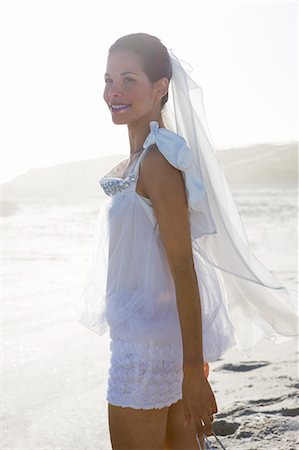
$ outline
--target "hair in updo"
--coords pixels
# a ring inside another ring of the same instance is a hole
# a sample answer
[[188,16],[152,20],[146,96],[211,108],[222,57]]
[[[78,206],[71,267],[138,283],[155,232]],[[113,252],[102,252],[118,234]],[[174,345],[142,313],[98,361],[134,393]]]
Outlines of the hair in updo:
[[[109,55],[116,50],[123,50],[131,52],[138,56],[140,59],[143,70],[151,82],[155,82],[164,77],[170,80],[172,76],[172,66],[170,57],[166,47],[161,42],[157,37],[144,33],[135,33],[126,35],[118,39],[109,49]],[[161,100],[161,107],[162,109],[168,99],[168,92]]]

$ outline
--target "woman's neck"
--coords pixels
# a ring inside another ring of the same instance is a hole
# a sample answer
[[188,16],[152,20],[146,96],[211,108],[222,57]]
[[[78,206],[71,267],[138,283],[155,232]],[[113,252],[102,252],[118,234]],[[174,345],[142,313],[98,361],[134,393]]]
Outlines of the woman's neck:
[[130,145],[130,156],[134,155],[135,153],[139,152],[143,149],[143,145],[145,140],[150,132],[150,128],[149,123],[152,121],[156,121],[159,123],[159,127],[164,127],[163,121],[161,115],[157,118],[148,119],[132,123],[127,125],[128,126],[128,130]]

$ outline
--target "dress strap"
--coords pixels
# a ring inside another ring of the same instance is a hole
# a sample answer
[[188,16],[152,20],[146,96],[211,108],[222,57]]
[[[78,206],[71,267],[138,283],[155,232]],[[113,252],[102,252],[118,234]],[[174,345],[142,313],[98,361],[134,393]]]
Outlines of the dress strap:
[[138,179],[139,173],[139,168],[141,161],[143,158],[145,154],[149,147],[146,147],[141,153],[141,154],[137,160],[137,161],[134,167],[132,174],[134,175],[136,182],[136,184]]

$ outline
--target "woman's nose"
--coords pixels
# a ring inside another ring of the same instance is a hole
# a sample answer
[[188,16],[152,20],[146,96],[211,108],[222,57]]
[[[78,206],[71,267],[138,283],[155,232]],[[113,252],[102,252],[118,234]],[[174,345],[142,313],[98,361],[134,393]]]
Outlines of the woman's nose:
[[122,90],[120,85],[116,83],[113,83],[110,87],[110,95],[114,96],[112,97],[116,96],[118,97],[122,95]]

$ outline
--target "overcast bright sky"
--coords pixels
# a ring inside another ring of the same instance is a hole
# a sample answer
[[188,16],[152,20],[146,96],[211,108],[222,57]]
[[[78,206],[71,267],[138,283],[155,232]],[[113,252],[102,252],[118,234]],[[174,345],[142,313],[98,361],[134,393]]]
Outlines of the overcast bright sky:
[[33,167],[39,167],[71,161],[95,158],[110,154],[130,154],[126,126],[113,125],[107,108],[102,99],[107,52],[110,45],[120,36],[133,32],[145,32],[155,35],[180,58],[192,65],[194,69],[192,77],[202,86],[207,117],[214,144],[219,149],[266,142],[280,143],[298,141],[298,46],[297,39],[298,7],[296,2],[226,1],[139,1],[122,0],[85,2],[76,0],[44,1],[22,1],[10,0],[1,4],[1,57],[2,75],[1,90],[2,148],[1,181],[7,181]]

